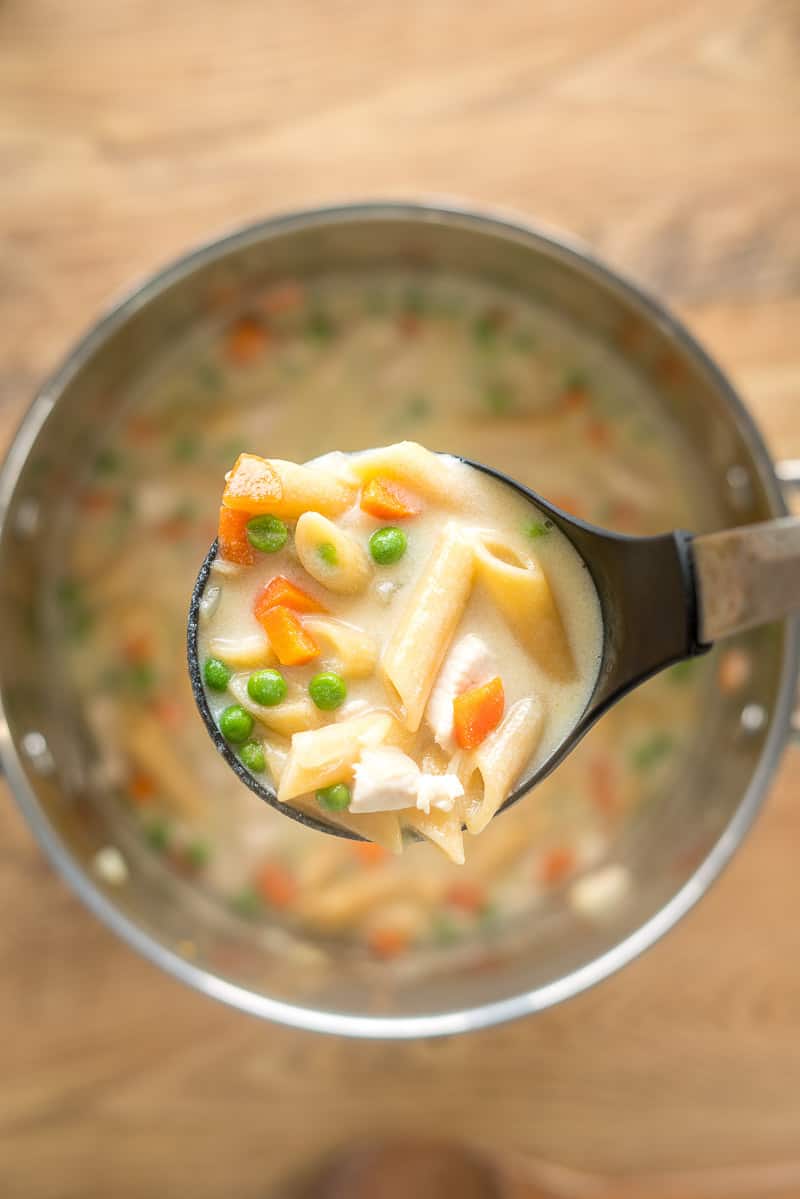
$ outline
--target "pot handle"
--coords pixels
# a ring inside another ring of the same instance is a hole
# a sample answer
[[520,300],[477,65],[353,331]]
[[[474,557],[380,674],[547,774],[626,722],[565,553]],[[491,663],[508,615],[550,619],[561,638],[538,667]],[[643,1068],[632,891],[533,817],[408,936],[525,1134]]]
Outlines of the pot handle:
[[[800,458],[780,461],[776,464],[775,471],[778,480],[782,487],[788,503],[793,495],[800,497]],[[797,698],[797,703],[791,721],[791,732],[796,742],[800,745],[800,692]]]

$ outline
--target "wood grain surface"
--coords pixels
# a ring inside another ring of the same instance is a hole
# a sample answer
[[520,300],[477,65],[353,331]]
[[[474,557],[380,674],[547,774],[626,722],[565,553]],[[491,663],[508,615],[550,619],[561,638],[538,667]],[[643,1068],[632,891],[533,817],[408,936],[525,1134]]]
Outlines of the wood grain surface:
[[[501,0],[486,6],[464,0],[171,0],[0,0],[0,438],[6,441],[38,382],[113,295],[194,242],[271,211],[349,197],[443,195],[514,209],[573,232],[669,301],[719,358],[751,405],[776,455],[800,457],[800,9],[794,0]],[[588,1194],[586,1178],[625,1176],[645,1195],[800,1196],[800,750],[788,750],[756,830],[712,894],[661,946],[596,991],[536,1019],[467,1038],[399,1046],[340,1042],[263,1025],[194,994],[135,956],[94,920],[47,866],[6,794],[0,807],[0,1191],[1,1199],[124,1199],[141,1196],[261,1199],[284,1174],[348,1139],[399,1130],[475,1140],[518,1162],[555,1163],[542,1177],[564,1194]]]

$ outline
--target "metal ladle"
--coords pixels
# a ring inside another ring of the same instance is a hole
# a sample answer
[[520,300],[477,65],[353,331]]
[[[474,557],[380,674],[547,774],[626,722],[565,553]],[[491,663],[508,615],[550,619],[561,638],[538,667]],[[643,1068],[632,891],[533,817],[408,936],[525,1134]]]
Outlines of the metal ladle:
[[[500,811],[512,805],[558,766],[592,726],[615,702],[654,674],[678,662],[705,653],[715,641],[800,611],[800,518],[789,517],[698,536],[680,530],[652,537],[630,537],[592,526],[561,511],[528,488],[499,471],[468,459],[462,461],[510,487],[537,507],[570,540],[591,573],[600,600],[604,633],[602,659],[594,690],[580,718],[551,755],[508,796]],[[198,622],[201,602],[218,547],[215,540],[201,566],[191,598],[187,634],[189,672],[195,700],[212,741],[233,771],[254,793],[282,813],[316,830],[358,840],[357,834],[278,801],[275,790],[252,775],[221,736],[206,699],[198,653]]]

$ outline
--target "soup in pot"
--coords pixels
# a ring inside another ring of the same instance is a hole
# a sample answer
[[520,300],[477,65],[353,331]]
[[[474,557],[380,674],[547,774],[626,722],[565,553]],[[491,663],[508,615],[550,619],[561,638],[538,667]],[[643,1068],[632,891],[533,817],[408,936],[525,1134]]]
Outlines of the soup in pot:
[[[353,842],[316,833],[274,811],[243,787],[214,749],[194,706],[183,653],[187,599],[199,562],[217,533],[219,476],[247,447],[264,446],[283,459],[303,461],[342,445],[354,451],[407,438],[496,466],[587,521],[638,535],[697,525],[703,483],[686,475],[682,444],[639,375],[531,300],[463,279],[400,275],[322,278],[252,290],[222,314],[210,304],[207,323],[139,375],[80,486],[64,571],[56,588],[65,673],[87,715],[102,767],[102,802],[115,804],[120,827],[168,870],[176,870],[239,920],[285,924],[321,941],[333,939],[386,960],[422,947],[463,942],[480,947],[500,929],[544,903],[563,902],[588,911],[622,899],[626,872],[614,862],[614,846],[643,810],[680,782],[709,675],[706,660],[683,663],[649,682],[606,715],[552,777],[472,839],[466,864],[458,867],[429,843],[413,844],[399,857],[378,844]],[[532,529],[531,550],[546,552]],[[241,670],[273,669],[246,662]]]

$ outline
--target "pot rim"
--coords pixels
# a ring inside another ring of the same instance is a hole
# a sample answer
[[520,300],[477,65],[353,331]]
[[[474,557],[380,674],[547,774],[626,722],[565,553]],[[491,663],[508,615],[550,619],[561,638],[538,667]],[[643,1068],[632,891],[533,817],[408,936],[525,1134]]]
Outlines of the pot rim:
[[[788,736],[800,662],[800,620],[788,619],[779,689],[764,748],[744,794],[727,827],[693,875],[663,908],[627,937],[589,963],[544,986],[511,997],[462,1010],[400,1017],[377,1017],[322,1010],[269,998],[227,981],[184,959],[125,915],[83,869],[54,830],[27,779],[9,728],[0,694],[0,757],[16,801],[43,851],[91,911],[115,933],[154,964],[208,996],[249,1013],[303,1030],[361,1038],[405,1039],[453,1034],[481,1029],[537,1012],[582,993],[637,958],[685,916],[721,873],[753,823]],[[521,217],[439,201],[382,200],[343,204],[293,211],[242,226],[196,247],[145,278],[104,311],[45,382],[22,419],[0,468],[0,531],[4,524],[17,480],[41,428],[71,379],[126,320],[168,287],[230,251],[298,230],[347,223],[405,220],[443,224],[486,233],[547,253],[622,295],[699,365],[726,403],[749,446],[763,486],[776,516],[787,514],[785,498],[773,464],[755,422],[725,375],[679,320],[639,286],[605,264],[574,239]]]

